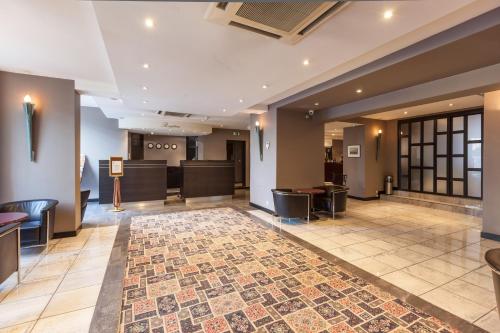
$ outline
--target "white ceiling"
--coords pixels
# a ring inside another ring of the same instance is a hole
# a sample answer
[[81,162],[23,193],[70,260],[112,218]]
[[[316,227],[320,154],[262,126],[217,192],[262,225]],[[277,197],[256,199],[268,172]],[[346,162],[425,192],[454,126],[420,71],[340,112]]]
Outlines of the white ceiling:
[[451,99],[415,106],[403,108],[365,116],[365,118],[384,120],[388,120],[409,118],[426,115],[441,113],[446,112],[450,112],[467,109],[478,107],[482,107],[484,103],[483,100],[483,96],[479,95],[474,95]]
[[[267,104],[308,87],[341,74],[499,6],[497,0],[411,1],[385,1],[353,2],[298,44],[290,45],[246,31],[209,22],[204,19],[208,3],[157,2],[153,1],[101,1],[91,2],[71,0],[3,0],[0,15],[2,26],[0,30],[0,69],[73,79],[78,90],[93,96],[95,104],[102,108],[107,116],[120,119],[148,117],[159,119],[152,111],[163,110],[208,116],[207,125],[244,129],[248,126],[248,114],[239,114],[258,104]],[[386,9],[394,10],[394,17],[387,22],[381,17]],[[143,23],[146,17],[154,18],[155,28],[147,29]],[[310,66],[303,66],[302,61],[307,58]],[[150,69],[141,68],[143,63],[149,63]],[[263,84],[269,85],[267,89],[262,89]]]
[[333,139],[338,140],[342,140],[343,138],[343,130],[345,127],[349,127],[358,126],[359,124],[354,123],[335,121],[337,122],[333,122],[325,123],[324,128],[325,142],[325,146],[330,146],[332,145],[332,141]]

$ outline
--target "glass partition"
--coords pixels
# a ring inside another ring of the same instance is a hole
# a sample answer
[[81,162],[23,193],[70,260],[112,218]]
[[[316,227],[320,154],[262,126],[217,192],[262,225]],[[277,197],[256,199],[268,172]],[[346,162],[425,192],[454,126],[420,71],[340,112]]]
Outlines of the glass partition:
[[421,192],[477,198],[482,198],[482,182],[483,128],[482,109],[405,120],[399,121],[399,183],[400,189]]

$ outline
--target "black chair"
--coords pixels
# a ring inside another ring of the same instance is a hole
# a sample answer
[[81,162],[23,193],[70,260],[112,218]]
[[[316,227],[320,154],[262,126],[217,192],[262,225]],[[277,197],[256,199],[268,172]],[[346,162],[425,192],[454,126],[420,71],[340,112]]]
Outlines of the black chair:
[[0,284],[10,277],[12,273],[17,271],[18,283],[19,284],[21,280],[19,262],[20,264],[20,252],[18,240],[18,231],[19,223],[7,224],[9,225],[0,226],[0,251],[1,255],[0,266]]
[[320,186],[315,188],[324,190],[326,192],[314,196],[314,206],[317,210],[321,211],[325,211],[331,213],[333,218],[335,218],[335,213],[339,213],[343,212],[345,216],[347,207],[347,202],[348,188],[344,186],[334,185],[333,186],[329,185],[330,186]]
[[279,217],[280,225],[280,229],[281,231],[282,218],[299,218],[306,219],[309,223],[310,215],[310,202],[308,194],[294,193],[289,189],[272,189],[275,210],[275,214]]
[[91,191],[89,190],[83,190],[85,191],[81,191],[81,222],[83,222],[84,217],[87,206],[88,201],[90,194]]
[[54,225],[57,201],[58,200],[46,199],[39,199],[35,200],[28,200],[11,202],[0,204],[0,212],[23,212],[28,214],[28,219],[21,224],[21,247],[25,247],[44,246],[48,249],[49,240],[52,238],[54,231]]

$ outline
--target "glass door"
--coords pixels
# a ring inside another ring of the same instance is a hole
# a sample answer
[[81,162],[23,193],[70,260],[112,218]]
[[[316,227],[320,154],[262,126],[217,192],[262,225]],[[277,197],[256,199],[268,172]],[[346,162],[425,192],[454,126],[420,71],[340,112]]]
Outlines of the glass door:
[[403,190],[465,197],[482,198],[482,153],[483,149],[482,110],[476,110],[450,114],[404,120],[399,122],[399,187]]

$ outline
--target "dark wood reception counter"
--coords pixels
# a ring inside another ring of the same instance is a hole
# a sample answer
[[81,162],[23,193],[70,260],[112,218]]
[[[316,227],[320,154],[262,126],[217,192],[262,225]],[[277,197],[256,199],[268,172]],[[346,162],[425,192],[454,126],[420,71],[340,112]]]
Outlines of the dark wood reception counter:
[[231,196],[234,194],[234,162],[221,160],[200,160],[198,161],[181,161],[181,167],[182,171],[180,193],[184,199],[206,197]]
[[[124,176],[120,177],[121,187],[121,196],[122,202],[146,201],[155,200],[165,200],[167,189],[167,160],[124,160]],[[99,204],[105,204],[112,203],[113,189],[113,178],[109,176],[109,160],[99,160]]]

